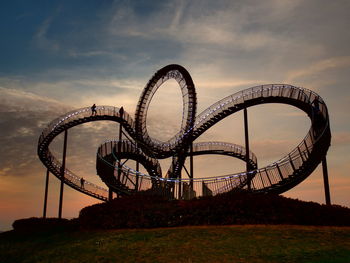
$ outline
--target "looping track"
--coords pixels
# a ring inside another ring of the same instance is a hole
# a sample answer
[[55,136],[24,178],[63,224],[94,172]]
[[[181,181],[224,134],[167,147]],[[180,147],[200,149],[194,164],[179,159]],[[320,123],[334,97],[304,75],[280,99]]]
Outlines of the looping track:
[[[134,141],[107,141],[98,148],[96,166],[98,174],[108,187],[119,194],[131,194],[136,191],[147,190],[173,198],[189,199],[195,196],[208,195],[213,195],[239,188],[246,188],[249,180],[252,192],[267,192],[282,193],[296,186],[313,172],[326,154],[330,145],[331,137],[327,107],[321,97],[314,92],[303,88],[280,84],[263,85],[247,89],[231,95],[217,102],[195,117],[196,109],[196,95],[193,82],[188,72],[182,67],[178,65],[168,65],[157,72],[148,83],[142,93],[137,107],[134,121],[127,112],[121,112],[119,108],[108,106],[98,106],[96,115],[92,115],[90,108],[83,108],[68,113],[52,121],[42,133],[39,139],[38,148],[38,154],[41,161],[56,177],[61,178],[61,169],[62,165],[49,149],[49,145],[58,134],[74,126],[89,122],[104,120],[118,122]],[[266,103],[281,103],[291,105],[304,111],[311,120],[311,126],[305,137],[290,153],[268,166],[261,168],[257,168],[257,159],[251,151],[247,161],[244,147],[233,144],[221,142],[209,142],[193,143],[193,151],[189,151],[189,145],[208,129],[221,120],[245,108]],[[146,128],[147,110],[153,96],[162,83],[173,77],[179,84],[184,101],[183,106],[183,117],[180,131],[172,138],[166,142],[161,142],[149,136]],[[208,178],[180,178],[180,174],[187,155],[218,154],[235,157],[248,162],[251,171]],[[107,200],[108,190],[86,181],[83,189],[80,184],[80,177],[66,168],[64,172],[64,182],[75,189],[86,194],[102,200]],[[118,161],[126,158],[139,161],[147,171],[147,175],[137,171],[125,165],[116,165]],[[157,159],[164,158],[173,156],[173,161],[166,177],[162,178],[160,166]],[[317,97],[318,106],[313,103]]]

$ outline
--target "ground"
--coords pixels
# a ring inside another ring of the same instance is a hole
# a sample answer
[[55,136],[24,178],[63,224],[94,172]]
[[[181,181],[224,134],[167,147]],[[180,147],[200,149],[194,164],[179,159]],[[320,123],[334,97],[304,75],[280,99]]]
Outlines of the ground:
[[350,262],[350,227],[328,227],[277,225],[240,225],[236,226],[208,226],[144,229],[102,230],[87,231],[23,233],[8,232],[0,234],[0,262],[4,263],[9,262],[157,262],[291,262],[328,262]]

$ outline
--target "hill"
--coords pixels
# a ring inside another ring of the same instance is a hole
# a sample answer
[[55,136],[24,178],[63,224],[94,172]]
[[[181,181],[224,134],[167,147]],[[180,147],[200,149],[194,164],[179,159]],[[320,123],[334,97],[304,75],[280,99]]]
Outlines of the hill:
[[142,228],[169,227],[191,225],[222,225],[245,224],[282,224],[305,225],[319,225],[350,226],[350,209],[336,205],[330,206],[288,198],[279,195],[267,194],[252,194],[244,192],[235,192],[215,196],[189,200],[188,201],[178,200],[169,201],[161,197],[146,195],[138,195],[112,200],[114,201],[93,205],[85,208],[81,210],[78,221],[82,228],[108,229],[119,228]]
[[186,201],[180,200],[169,201],[159,197],[147,195],[139,195],[117,199],[110,202],[91,206],[82,209],[79,218],[71,220],[52,218],[45,219],[39,218],[22,219],[14,222],[14,230],[0,234],[0,262],[141,262],[275,262],[350,262],[350,209],[338,206],[328,206],[310,202],[305,202],[276,195],[254,195],[243,192],[238,192]]
[[17,262],[118,262],[141,262],[148,263],[165,262],[169,263],[176,262],[221,262],[247,262],[251,263],[280,262],[316,263],[323,262],[331,263],[350,262],[350,227],[328,227],[277,225],[238,225],[236,226],[205,226],[144,229],[96,230],[82,231],[60,231],[24,233],[13,231],[0,234],[0,262],[4,263]]

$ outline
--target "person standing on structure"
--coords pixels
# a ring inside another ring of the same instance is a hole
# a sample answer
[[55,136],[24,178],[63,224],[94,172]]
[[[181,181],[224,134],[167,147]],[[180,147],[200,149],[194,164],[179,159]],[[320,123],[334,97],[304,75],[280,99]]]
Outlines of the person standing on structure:
[[124,110],[123,106],[122,106],[119,111],[120,117],[123,118]]
[[94,103],[91,107],[91,113],[92,111],[91,116],[97,115],[96,106]]
[[312,117],[314,125],[313,128],[313,134],[315,138],[320,131],[320,128],[322,128],[322,113],[320,110],[320,103],[318,96],[316,96],[312,103],[311,103],[313,107],[312,112]]
[[314,100],[313,100],[311,104],[312,104],[315,112],[317,115],[320,111],[320,103],[318,97],[316,96]]
[[85,180],[82,176],[81,180],[80,178],[81,188],[85,189],[84,188]]

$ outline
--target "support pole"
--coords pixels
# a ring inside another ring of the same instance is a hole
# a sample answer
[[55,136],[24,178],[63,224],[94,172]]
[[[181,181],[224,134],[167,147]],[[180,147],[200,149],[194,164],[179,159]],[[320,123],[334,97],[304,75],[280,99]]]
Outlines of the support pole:
[[328,178],[328,174],[327,163],[326,156],[322,159],[323,177],[324,181],[324,185],[325,195],[326,205],[331,205],[330,194],[329,183]]
[[182,183],[180,179],[181,179],[179,176],[178,187],[178,199],[181,200],[182,198],[181,199],[182,195],[182,184],[181,186]]
[[65,172],[66,159],[67,143],[67,138],[68,134],[67,130],[65,130],[64,137],[63,153],[62,164],[60,174],[61,179],[60,192],[59,207],[58,218],[62,219],[62,209],[63,195],[63,191]]
[[113,192],[111,188],[109,188],[108,197],[108,201],[114,200],[113,199]]
[[139,163],[140,162],[136,161],[136,178],[135,187],[135,191],[138,191],[139,185]]
[[[249,151],[250,153],[249,146],[249,141],[248,124],[248,119],[247,110],[248,109],[244,108],[244,125],[245,135],[245,139],[246,157],[245,155],[246,163],[246,171],[247,173],[250,171],[249,166]],[[250,192],[251,188],[251,179],[249,174],[247,174],[247,183],[248,189]]]
[[194,174],[193,159],[193,142],[191,142],[190,147],[190,179],[191,177],[190,184],[190,189],[193,190],[193,182]]
[[[181,200],[182,198],[182,184],[181,177],[182,175],[180,170],[178,180],[178,199]],[[175,167],[175,163],[173,163],[173,167]],[[174,161],[174,158],[173,159]]]
[[[122,139],[123,130],[122,132],[122,126],[120,122],[119,127],[119,131],[118,146],[118,153],[122,152],[121,151]],[[118,179],[120,182],[121,174],[121,162],[122,161],[118,160]]]
[[48,191],[49,181],[49,169],[47,169],[46,178],[45,188],[44,203],[43,214],[43,218],[46,218],[47,204]]

